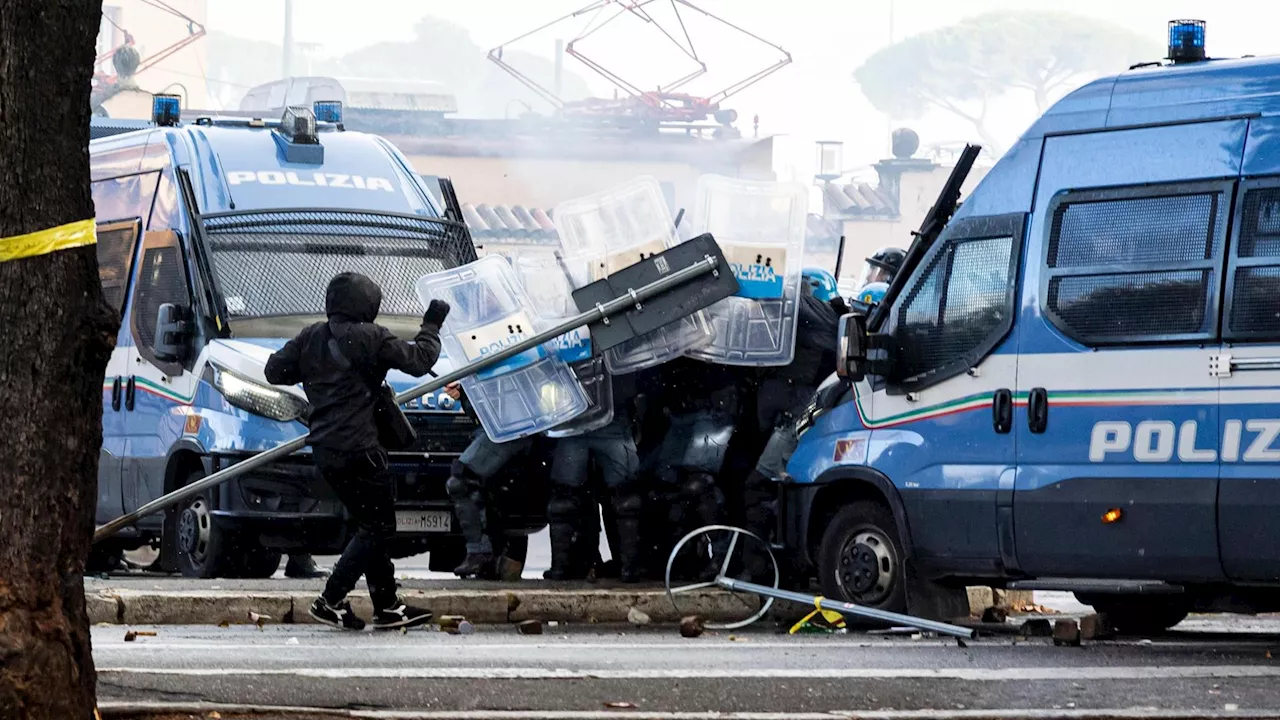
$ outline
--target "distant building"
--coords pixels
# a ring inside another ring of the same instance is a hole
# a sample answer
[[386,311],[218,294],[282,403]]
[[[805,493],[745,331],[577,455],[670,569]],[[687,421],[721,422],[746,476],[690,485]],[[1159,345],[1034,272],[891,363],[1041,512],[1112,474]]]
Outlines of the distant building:
[[[895,145],[896,157],[879,162],[873,166],[878,178],[877,184],[839,179],[819,181],[823,199],[822,215],[810,217],[810,254],[834,267],[839,236],[845,237],[842,277],[854,282],[864,260],[879,248],[890,246],[906,249],[912,241],[912,232],[918,230],[925,216],[937,199],[952,170],[952,166],[915,156],[918,149],[918,138]],[[977,185],[989,168],[975,165],[962,187],[962,199]]]

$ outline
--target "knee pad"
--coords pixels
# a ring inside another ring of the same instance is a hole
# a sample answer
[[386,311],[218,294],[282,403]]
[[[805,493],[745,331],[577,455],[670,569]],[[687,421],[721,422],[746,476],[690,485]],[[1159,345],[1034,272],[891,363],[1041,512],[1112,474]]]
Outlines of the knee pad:
[[569,496],[556,494],[552,496],[548,503],[547,514],[551,521],[576,522],[582,513],[576,498]]
[[691,473],[686,478],[681,489],[682,494],[687,497],[697,497],[714,490],[715,486],[711,476],[701,473]]
[[452,459],[451,468],[451,480],[454,478],[459,478],[467,472],[466,465],[458,458]]
[[[451,498],[465,498],[469,493],[468,485],[459,474],[455,473],[449,477],[446,483],[446,491]],[[455,466],[457,462],[455,459]]]
[[619,518],[632,518],[639,517],[644,507],[644,501],[643,497],[639,492],[627,490],[619,493],[614,496],[612,504],[616,513]]

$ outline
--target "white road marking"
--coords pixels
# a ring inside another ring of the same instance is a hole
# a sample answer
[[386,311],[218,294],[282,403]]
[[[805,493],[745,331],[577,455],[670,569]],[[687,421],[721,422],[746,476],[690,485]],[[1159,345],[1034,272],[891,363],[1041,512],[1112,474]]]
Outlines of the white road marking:
[[1280,666],[1129,666],[1125,667],[1060,667],[977,669],[973,668],[852,668],[824,669],[775,668],[712,669],[704,668],[616,670],[603,668],[578,670],[531,667],[485,668],[446,667],[442,668],[373,668],[351,667],[260,669],[238,668],[174,668],[106,667],[97,669],[98,674],[163,675],[207,677],[276,676],[333,679],[509,679],[532,680],[574,679],[630,680],[707,679],[937,679],[982,682],[1074,680],[1144,680],[1212,678],[1259,678],[1280,677]]

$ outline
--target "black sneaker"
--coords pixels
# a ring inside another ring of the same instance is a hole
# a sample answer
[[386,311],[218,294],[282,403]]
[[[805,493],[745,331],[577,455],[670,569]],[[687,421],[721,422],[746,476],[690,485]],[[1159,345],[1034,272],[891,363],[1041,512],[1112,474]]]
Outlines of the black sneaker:
[[389,609],[375,610],[372,625],[375,630],[382,630],[415,627],[430,623],[433,619],[433,613],[428,610],[407,605],[398,596],[395,602]]
[[309,610],[309,614],[319,622],[337,628],[358,631],[365,629],[366,623],[353,612],[349,602],[345,600],[337,605],[330,605],[323,597],[319,597],[313,603]]

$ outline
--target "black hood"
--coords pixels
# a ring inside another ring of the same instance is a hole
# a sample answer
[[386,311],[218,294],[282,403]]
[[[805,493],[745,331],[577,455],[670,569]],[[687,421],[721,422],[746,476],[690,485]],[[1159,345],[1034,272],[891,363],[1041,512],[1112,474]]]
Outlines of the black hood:
[[329,284],[326,293],[326,313],[330,319],[342,319],[355,322],[373,322],[378,315],[382,298],[382,292],[375,282],[362,274],[351,272],[344,272],[334,277]]

